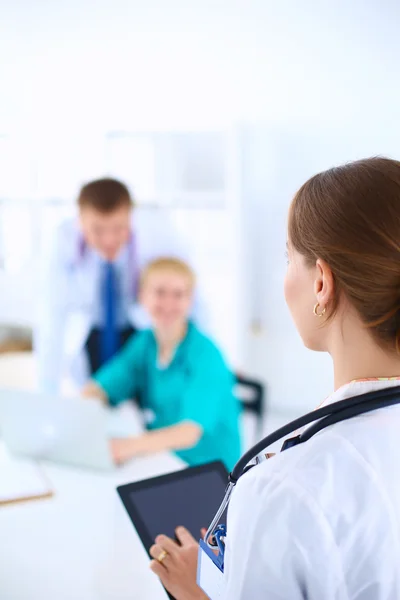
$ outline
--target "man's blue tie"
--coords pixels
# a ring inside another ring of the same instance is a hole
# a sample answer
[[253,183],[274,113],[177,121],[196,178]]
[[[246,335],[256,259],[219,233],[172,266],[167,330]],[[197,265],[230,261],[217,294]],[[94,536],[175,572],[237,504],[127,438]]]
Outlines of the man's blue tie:
[[103,325],[101,339],[101,358],[103,363],[107,361],[114,356],[118,349],[117,309],[118,300],[117,279],[117,275],[115,267],[112,263],[108,262],[104,264],[102,282],[102,295]]

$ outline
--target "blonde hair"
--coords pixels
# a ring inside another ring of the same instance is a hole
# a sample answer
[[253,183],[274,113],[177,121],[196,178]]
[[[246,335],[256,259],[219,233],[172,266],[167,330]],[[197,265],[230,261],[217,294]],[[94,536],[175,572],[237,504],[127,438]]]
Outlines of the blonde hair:
[[148,277],[153,273],[170,272],[181,275],[188,279],[191,289],[195,288],[196,278],[195,273],[189,265],[180,259],[169,257],[162,257],[152,261],[145,266],[140,275],[140,287],[142,288]]

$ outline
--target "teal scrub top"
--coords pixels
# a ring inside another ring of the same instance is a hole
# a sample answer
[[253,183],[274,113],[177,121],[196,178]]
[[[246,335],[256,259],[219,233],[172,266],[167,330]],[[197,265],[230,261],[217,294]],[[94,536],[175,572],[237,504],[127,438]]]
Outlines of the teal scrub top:
[[110,404],[117,405],[125,400],[139,397],[141,409],[148,409],[154,416],[154,420],[147,425],[148,429],[157,429],[191,420],[202,428],[202,436],[197,444],[192,448],[176,451],[177,455],[190,465],[196,465],[215,460],[222,460],[229,471],[240,456],[239,403],[233,392],[234,379],[221,353],[211,340],[201,333],[193,323],[189,323],[186,336],[177,348],[172,360],[167,367],[158,366],[158,349],[154,333],[150,330],[145,330],[133,335],[118,354],[95,374],[93,378],[107,394]]

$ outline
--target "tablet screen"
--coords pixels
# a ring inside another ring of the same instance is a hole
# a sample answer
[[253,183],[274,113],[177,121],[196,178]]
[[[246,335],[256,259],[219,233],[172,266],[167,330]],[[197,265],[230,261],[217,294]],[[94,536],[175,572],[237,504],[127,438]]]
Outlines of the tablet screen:
[[[161,533],[173,538],[175,534],[175,528],[180,525],[185,526],[196,539],[200,539],[200,528],[209,526],[224,496],[228,474],[222,463],[216,462],[209,464],[185,469],[177,472],[119,487],[118,491],[129,515],[147,551],[153,543],[156,536]],[[225,514],[220,521],[226,523]]]

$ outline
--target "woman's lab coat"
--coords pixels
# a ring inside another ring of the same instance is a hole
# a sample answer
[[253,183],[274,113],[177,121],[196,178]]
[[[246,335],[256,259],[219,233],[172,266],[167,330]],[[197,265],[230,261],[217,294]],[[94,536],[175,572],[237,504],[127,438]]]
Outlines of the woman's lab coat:
[[[77,386],[81,386],[89,377],[87,357],[83,349],[90,331],[93,327],[98,303],[100,269],[98,267],[98,258],[92,250],[82,250],[83,244],[77,218],[63,222],[56,233],[54,244],[44,264],[39,297],[38,316],[34,339],[39,371],[38,375],[40,388],[45,391],[54,393],[58,391],[63,375],[69,374]],[[125,270],[133,272],[126,273],[123,279],[122,292],[129,300],[128,318],[131,325],[140,328],[148,325],[148,320],[143,310],[138,306],[134,279],[146,263],[158,257],[178,257],[191,263],[188,250],[162,212],[144,211],[136,208],[133,213],[132,229],[134,238],[134,266],[127,258]],[[193,316],[201,322],[204,316],[197,300]],[[129,247],[124,250],[129,256]]]
[[[228,515],[228,531],[225,561],[225,600],[400,600],[400,407],[398,405],[336,424],[316,435],[308,441],[260,464],[242,477],[233,493]],[[373,381],[351,382],[341,388],[326,400],[326,404],[370,391],[399,384],[399,380]]]

